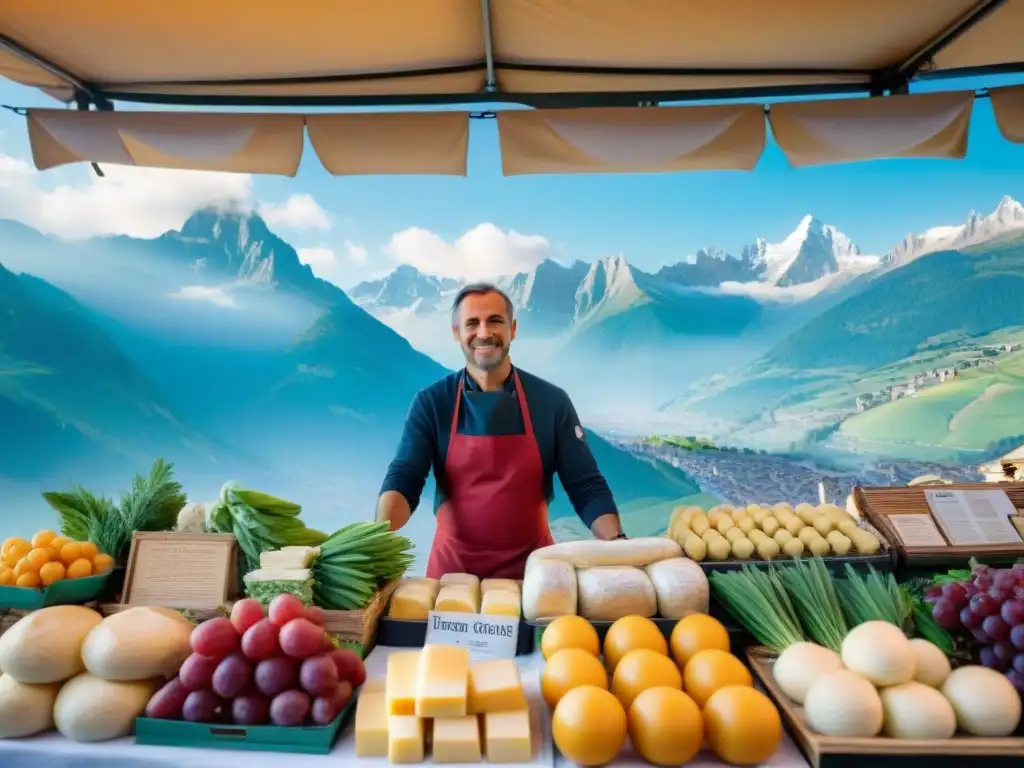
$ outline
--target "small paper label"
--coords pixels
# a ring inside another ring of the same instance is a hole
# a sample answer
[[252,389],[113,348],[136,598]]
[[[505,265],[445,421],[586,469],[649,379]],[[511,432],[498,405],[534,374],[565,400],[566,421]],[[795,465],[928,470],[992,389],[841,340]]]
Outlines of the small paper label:
[[482,658],[514,658],[516,654],[519,626],[519,620],[507,617],[455,612],[433,612],[429,613],[425,643],[430,644],[465,646],[470,650],[472,656]]

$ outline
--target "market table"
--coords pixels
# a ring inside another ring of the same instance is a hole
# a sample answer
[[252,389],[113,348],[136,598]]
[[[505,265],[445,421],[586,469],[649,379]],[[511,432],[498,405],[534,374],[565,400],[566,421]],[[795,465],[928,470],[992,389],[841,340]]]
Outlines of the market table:
[[[379,766],[388,765],[386,760],[378,758],[355,758],[353,754],[353,735],[354,721],[350,719],[329,756],[220,749],[196,749],[137,745],[132,737],[96,744],[77,744],[53,732],[33,738],[16,740],[0,740],[0,768],[179,768],[184,765],[194,768],[256,768],[267,765],[287,764],[289,768],[319,768],[340,764],[339,757],[347,765]],[[787,734],[776,753],[765,765],[774,768],[806,768],[807,762]],[[531,698],[539,696],[538,675],[543,662],[540,652],[518,659],[526,691]],[[574,764],[562,757],[550,742],[550,724],[545,718],[541,733],[542,745],[540,757],[533,765],[571,768]],[[368,683],[382,677],[388,654],[399,649],[379,646],[366,659]],[[688,768],[718,768],[724,765],[708,752],[702,752],[687,764]],[[627,749],[614,764],[621,766],[650,766]],[[423,765],[432,765],[429,759]]]

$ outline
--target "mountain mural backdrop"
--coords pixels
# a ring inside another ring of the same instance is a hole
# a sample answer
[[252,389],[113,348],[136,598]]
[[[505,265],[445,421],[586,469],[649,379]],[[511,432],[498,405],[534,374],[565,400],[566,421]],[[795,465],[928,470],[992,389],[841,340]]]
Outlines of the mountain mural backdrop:
[[[806,215],[781,243],[755,237],[736,254],[709,246],[652,272],[637,269],[620,253],[589,263],[544,261],[528,272],[493,277],[515,302],[520,332],[512,352],[518,365],[567,388],[590,431],[589,440],[633,534],[659,534],[672,507],[680,503],[795,501],[817,498],[820,482],[839,502],[854,483],[888,484],[926,473],[975,480],[979,466],[1024,441],[1024,206],[1006,196],[994,211],[908,235],[886,253],[866,254],[835,225]],[[211,498],[229,478],[303,503],[309,523],[325,530],[372,516],[376,494],[414,393],[462,363],[448,331],[450,304],[461,283],[405,266],[345,290],[316,276],[290,245],[254,214],[207,210],[192,215],[180,228],[152,239],[113,237],[69,242],[0,218],[0,523],[25,534],[53,520],[39,493],[76,483],[112,495],[160,455],[173,462],[193,499]],[[561,493],[550,511],[559,538],[586,535]],[[426,501],[409,528],[423,557],[432,533],[428,486]]]

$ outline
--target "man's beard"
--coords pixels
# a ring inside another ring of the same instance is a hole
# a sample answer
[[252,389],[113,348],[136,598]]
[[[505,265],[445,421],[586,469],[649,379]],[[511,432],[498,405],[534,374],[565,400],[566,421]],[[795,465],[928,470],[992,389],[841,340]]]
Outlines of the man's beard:
[[[493,371],[502,365],[508,356],[508,349],[499,342],[495,343],[477,343],[472,347],[463,344],[463,351],[467,362],[482,371],[487,372]],[[500,354],[485,359],[481,361],[476,358],[473,351],[480,348],[495,348],[500,350]]]

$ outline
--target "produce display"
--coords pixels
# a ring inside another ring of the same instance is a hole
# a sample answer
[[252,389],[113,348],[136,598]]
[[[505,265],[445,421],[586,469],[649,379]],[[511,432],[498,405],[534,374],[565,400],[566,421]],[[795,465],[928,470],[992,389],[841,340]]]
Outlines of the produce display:
[[281,594],[273,600],[265,616],[262,604],[251,598],[234,603],[230,617],[207,620],[190,631],[189,651],[168,676],[172,678],[151,697],[145,707],[146,717],[204,723],[233,723],[250,726],[271,724],[281,726],[327,725],[333,721],[349,703],[355,689],[363,683],[366,674],[360,657],[348,649],[335,649],[321,625],[322,611],[307,608],[295,595]]
[[246,574],[243,578],[246,593],[267,607],[278,594],[288,593],[296,596],[307,606],[313,605],[313,590],[314,582],[311,567],[319,554],[319,548],[304,546],[286,546],[278,550],[264,551],[259,556],[259,568]]
[[190,653],[191,623],[175,610],[137,606],[106,618],[83,606],[56,606],[41,609],[24,617],[0,637],[0,737],[9,738],[31,736],[54,728],[65,737],[80,742],[104,741],[129,735],[153,694],[158,680],[172,674]]
[[427,645],[422,649],[392,652],[387,661],[386,675],[382,685],[362,692],[357,700],[355,720],[356,757],[385,757],[392,763],[419,763],[425,760],[429,734],[434,763],[461,762],[529,762],[532,757],[530,715],[518,668],[512,659],[500,659],[471,663],[468,649],[459,646]]
[[696,561],[715,561],[760,559],[765,561],[805,556],[844,556],[852,554],[871,555],[878,553],[882,546],[878,537],[858,524],[857,519],[833,504],[811,505],[802,502],[794,508],[784,502],[773,506],[753,504],[742,507],[718,505],[706,513],[699,507],[676,507],[670,519],[666,536],[677,543],[690,558]]
[[85,489],[77,486],[66,492],[46,492],[43,497],[59,516],[61,533],[70,541],[94,543],[100,553],[110,556],[116,562],[126,562],[129,553],[132,535],[136,531],[159,531],[174,530],[179,512],[187,502],[181,486],[173,477],[173,464],[158,458],[147,476],[135,475],[131,489],[122,498],[119,504],[108,498],[95,496]]
[[730,653],[728,631],[712,617],[697,613],[677,621],[669,641],[648,617],[634,615],[622,617],[612,624],[600,649],[595,628],[578,616],[566,615],[555,619],[544,630],[540,646],[546,660],[541,679],[543,698],[552,711],[552,731],[555,743],[566,758],[580,765],[602,765],[613,762],[624,749],[627,736],[634,750],[651,765],[678,766],[689,762],[705,743],[722,760],[735,765],[757,765],[772,757],[782,740],[782,720],[772,700],[753,687],[753,677],[741,661]]
[[7,538],[0,546],[0,586],[14,586],[28,588],[45,588],[61,581],[81,578],[108,573],[113,569],[114,561],[110,555],[100,551],[96,543],[89,541],[74,541],[65,536],[58,536],[53,530],[43,530],[38,532],[29,540],[17,537]]
[[510,579],[480,579],[474,575],[462,573],[448,573],[437,579],[418,577],[403,579],[392,595],[387,615],[392,619],[425,621],[431,610],[462,613],[474,613],[519,618],[521,614],[521,587],[518,581]]
[[319,554],[313,566],[315,604],[327,610],[356,610],[367,605],[381,584],[401,577],[414,560],[412,541],[392,531],[387,522],[358,522],[343,527],[319,545]]
[[591,620],[612,621],[631,615],[677,619],[692,613],[707,613],[709,608],[709,585],[703,570],[691,559],[683,556],[681,546],[668,538],[642,538],[630,540],[589,540],[560,543],[537,550],[529,556],[522,588],[523,615],[529,620],[540,620],[569,615],[579,615]]
[[1024,696],[1024,563],[1009,568],[997,569],[982,565],[969,571],[939,578],[943,583],[930,585],[924,593],[924,601],[929,603],[932,617],[938,625],[969,643],[969,652],[984,666],[1004,674],[1017,690]]

